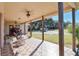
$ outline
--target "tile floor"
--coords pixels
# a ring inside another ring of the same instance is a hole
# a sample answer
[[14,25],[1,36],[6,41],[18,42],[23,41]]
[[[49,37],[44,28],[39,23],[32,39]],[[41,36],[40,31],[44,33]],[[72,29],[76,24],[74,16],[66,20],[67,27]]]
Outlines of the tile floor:
[[[34,56],[58,56],[59,54],[59,46],[56,44],[45,41],[41,44],[41,45],[35,52],[33,55]],[[20,47],[16,49],[13,49],[13,51],[17,51],[18,52],[17,56],[29,56],[36,48],[41,42],[42,41],[34,38],[29,38],[31,39],[27,39],[25,42],[27,43],[25,45]],[[8,44],[6,44],[2,51],[2,56],[12,56],[12,52],[10,48],[10,45]],[[65,56],[74,56],[75,55],[73,51],[69,48],[66,47],[64,48]]]
[[10,45],[9,44],[5,44],[4,48],[1,50],[1,54],[3,55],[0,56],[12,56],[12,52],[10,48]]

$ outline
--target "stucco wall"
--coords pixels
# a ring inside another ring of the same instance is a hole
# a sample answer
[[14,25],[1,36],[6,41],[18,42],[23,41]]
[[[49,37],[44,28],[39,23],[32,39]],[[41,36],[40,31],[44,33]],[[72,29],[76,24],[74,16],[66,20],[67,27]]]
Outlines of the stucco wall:
[[[4,33],[5,35],[9,34],[9,25],[16,25],[14,23],[10,22],[5,22],[5,27],[4,25],[5,29],[4,27]],[[22,31],[23,34],[24,32],[24,24],[22,24],[21,23],[20,28]],[[28,33],[28,25],[30,24],[26,24],[26,33]]]
[[3,48],[4,44],[4,14],[2,13],[0,13],[0,48]]
[[14,23],[10,22],[5,22],[5,24],[4,28],[5,26],[4,31],[5,35],[9,34],[9,25],[14,25]]

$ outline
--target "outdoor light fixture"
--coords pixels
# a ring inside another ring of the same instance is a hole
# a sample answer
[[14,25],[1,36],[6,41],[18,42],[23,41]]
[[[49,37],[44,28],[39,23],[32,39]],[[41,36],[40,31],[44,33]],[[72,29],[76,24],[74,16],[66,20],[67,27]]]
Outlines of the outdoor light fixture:
[[22,19],[20,17],[17,19]]
[[17,24],[17,21],[15,21],[15,24]]

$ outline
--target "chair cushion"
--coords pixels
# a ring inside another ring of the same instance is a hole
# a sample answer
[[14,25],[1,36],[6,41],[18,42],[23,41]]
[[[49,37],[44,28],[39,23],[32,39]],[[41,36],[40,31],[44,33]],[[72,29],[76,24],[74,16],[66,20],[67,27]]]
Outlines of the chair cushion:
[[17,41],[13,43],[13,48],[18,48],[18,47],[23,45],[21,42]]
[[16,42],[17,40],[17,38],[15,37],[11,37],[12,43]]

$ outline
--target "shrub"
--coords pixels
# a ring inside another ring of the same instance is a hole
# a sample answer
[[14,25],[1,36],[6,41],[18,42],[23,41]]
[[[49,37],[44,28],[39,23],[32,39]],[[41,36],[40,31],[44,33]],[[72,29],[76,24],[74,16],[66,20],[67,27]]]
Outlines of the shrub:
[[[79,44],[79,25],[76,25],[76,35],[78,42],[78,46]],[[72,24],[68,25],[68,32],[71,33],[72,33],[72,25],[70,25]]]

